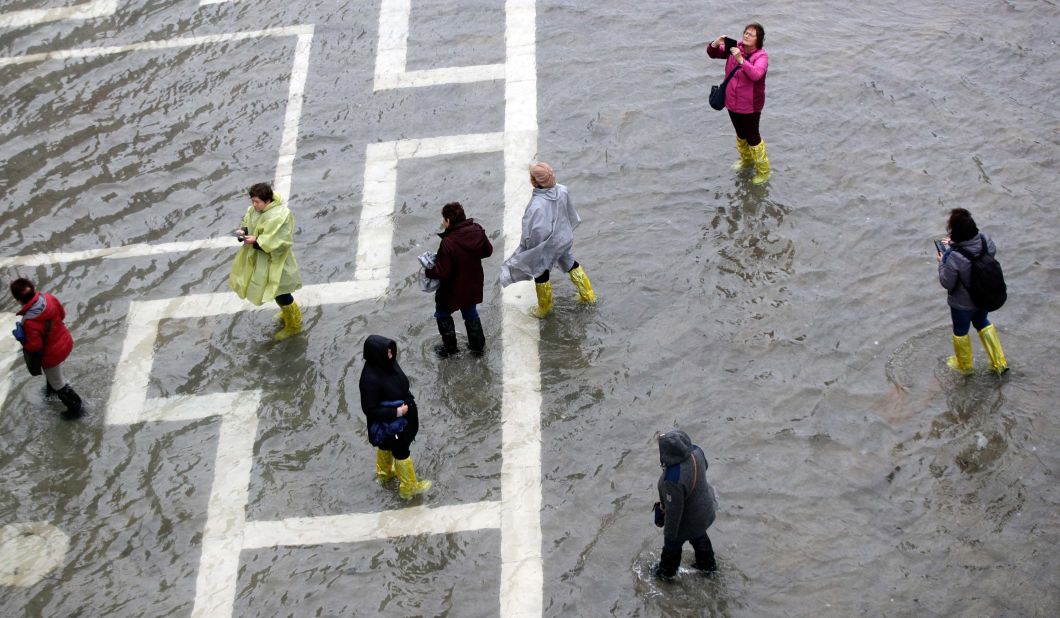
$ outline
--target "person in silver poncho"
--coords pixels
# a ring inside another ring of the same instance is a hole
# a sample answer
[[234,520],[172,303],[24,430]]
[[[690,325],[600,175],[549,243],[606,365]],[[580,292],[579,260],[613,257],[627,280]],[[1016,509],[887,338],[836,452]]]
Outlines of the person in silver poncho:
[[590,281],[583,267],[575,260],[572,250],[574,239],[574,229],[580,224],[581,220],[569,198],[567,187],[557,183],[553,169],[548,163],[540,162],[530,165],[530,181],[534,188],[532,196],[523,216],[521,240],[516,250],[504,263],[501,269],[500,280],[503,287],[519,281],[534,280],[538,304],[530,312],[534,317],[543,318],[552,310],[552,284],[549,279],[550,269],[557,265],[565,270],[577,290],[581,302],[595,303],[595,294]]

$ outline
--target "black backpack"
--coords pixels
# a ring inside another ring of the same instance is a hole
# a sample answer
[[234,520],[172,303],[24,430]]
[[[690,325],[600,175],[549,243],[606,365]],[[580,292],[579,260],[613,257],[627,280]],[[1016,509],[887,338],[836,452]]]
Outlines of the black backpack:
[[959,247],[954,248],[970,262],[970,279],[966,286],[973,302],[979,309],[990,312],[995,311],[1003,305],[1007,298],[1007,288],[1001,266],[988,252],[985,238],[981,237],[981,251],[979,255],[974,257]]

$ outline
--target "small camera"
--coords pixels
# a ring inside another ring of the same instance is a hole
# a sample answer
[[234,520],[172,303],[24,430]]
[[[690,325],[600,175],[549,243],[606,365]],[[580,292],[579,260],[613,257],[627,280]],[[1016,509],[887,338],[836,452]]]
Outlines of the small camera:
[[242,228],[239,228],[229,233],[240,242],[244,242],[246,234],[246,230]]

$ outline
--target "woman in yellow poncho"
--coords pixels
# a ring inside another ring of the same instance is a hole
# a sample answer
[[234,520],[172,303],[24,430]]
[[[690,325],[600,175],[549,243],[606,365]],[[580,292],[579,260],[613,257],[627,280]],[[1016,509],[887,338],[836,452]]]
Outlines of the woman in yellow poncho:
[[249,188],[251,204],[241,222],[241,238],[243,245],[236,256],[229,279],[229,287],[240,297],[259,306],[272,297],[280,307],[283,327],[274,337],[278,341],[302,332],[302,314],[291,293],[302,287],[299,266],[292,251],[294,223],[293,216],[280,195],[275,194],[268,183],[258,183]]

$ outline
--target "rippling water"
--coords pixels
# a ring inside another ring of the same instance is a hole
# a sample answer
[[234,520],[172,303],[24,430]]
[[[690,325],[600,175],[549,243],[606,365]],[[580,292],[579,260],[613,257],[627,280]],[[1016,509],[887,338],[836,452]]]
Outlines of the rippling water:
[[[544,612],[547,616],[763,615],[1052,616],[1060,612],[1058,453],[1057,267],[1054,260],[1060,186],[1060,77],[1055,2],[924,3],[538,3],[538,154],[555,165],[584,218],[575,249],[601,298],[595,309],[578,308],[566,280],[556,277],[556,314],[541,325]],[[416,287],[414,255],[434,246],[439,205],[458,198],[500,247],[504,180],[500,153],[403,162],[391,288],[381,300],[309,310],[306,336],[276,346],[264,312],[161,322],[149,389],[152,397],[262,389],[247,520],[398,509],[400,500],[374,486],[356,391],[361,341],[371,331],[396,337],[425,418],[416,446],[417,466],[437,483],[430,504],[468,504],[500,497],[500,286],[489,282],[482,311],[491,348],[485,358],[436,362],[430,302]],[[0,67],[1,247],[3,257],[222,236],[245,210],[244,186],[273,176],[285,112],[293,43],[266,39]],[[17,367],[0,418],[0,524],[47,520],[71,537],[64,562],[33,587],[0,587],[2,615],[187,615],[191,609],[219,424],[213,420],[105,426],[102,421],[130,301],[224,291],[230,251],[201,252],[3,269],[3,277],[30,276],[64,300],[77,345],[66,372],[93,409],[82,423],[62,423],[40,386]],[[113,17],[0,30],[0,56],[310,23],[316,25],[292,184],[298,255],[307,284],[346,280],[353,266],[367,142],[504,130],[503,81],[372,92],[379,3],[351,5],[242,2],[205,7],[190,3],[121,3]],[[353,544],[243,551],[235,615],[492,615],[500,612],[498,530]],[[1001,380],[988,373],[976,342],[977,374],[965,380],[948,372],[949,320],[929,241],[954,206],[967,207],[997,242],[1010,287],[1009,303],[993,316],[1013,370]],[[653,432],[677,425],[704,447],[722,506],[711,533],[722,570],[713,581],[687,573],[663,587],[649,577],[662,541],[649,519],[658,467]],[[704,57],[705,43],[754,19],[765,25],[771,62],[762,128],[775,172],[761,189],[727,169],[735,154],[729,121],[704,101],[723,66]],[[504,53],[502,2],[413,2],[408,68],[502,62]],[[26,2],[6,2],[0,12],[36,8]]]

